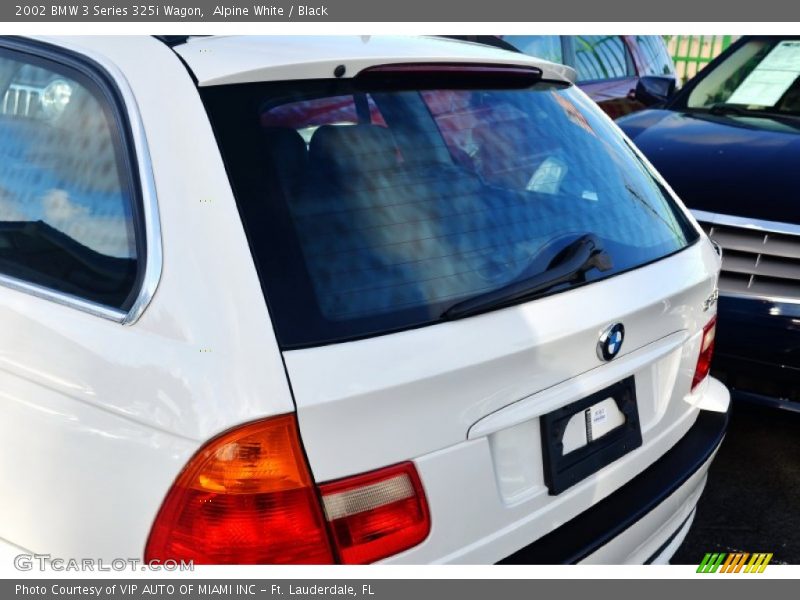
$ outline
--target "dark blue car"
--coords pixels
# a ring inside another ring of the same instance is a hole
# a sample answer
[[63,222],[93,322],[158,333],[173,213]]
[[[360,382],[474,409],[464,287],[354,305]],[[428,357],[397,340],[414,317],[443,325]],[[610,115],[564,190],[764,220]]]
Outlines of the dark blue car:
[[738,396],[800,411],[800,37],[742,37],[659,109],[648,110],[621,118],[617,123],[630,136],[688,206],[705,230],[723,251],[715,367],[718,374]]

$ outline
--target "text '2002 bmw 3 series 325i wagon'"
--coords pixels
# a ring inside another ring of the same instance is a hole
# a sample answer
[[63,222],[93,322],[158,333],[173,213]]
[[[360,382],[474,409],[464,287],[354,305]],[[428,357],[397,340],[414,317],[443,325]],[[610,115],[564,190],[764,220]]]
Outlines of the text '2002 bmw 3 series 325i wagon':
[[729,392],[707,373],[713,349],[719,255],[683,206],[615,125],[573,84],[569,67],[465,42],[420,38],[80,38],[0,39],[0,506],[0,545],[60,557],[135,557],[215,563],[413,563],[664,562],[674,553],[688,529],[727,420]]

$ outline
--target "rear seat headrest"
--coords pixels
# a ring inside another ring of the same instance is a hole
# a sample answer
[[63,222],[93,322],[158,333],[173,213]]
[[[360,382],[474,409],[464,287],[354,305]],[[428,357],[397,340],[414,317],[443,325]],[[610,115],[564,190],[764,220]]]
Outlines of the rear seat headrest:
[[330,170],[365,173],[396,168],[399,163],[396,145],[392,133],[383,126],[363,125],[323,125],[317,129],[311,139],[309,147],[309,161],[312,169],[323,172]]
[[308,158],[306,145],[301,135],[294,129],[287,127],[264,127],[262,130],[265,150],[267,155],[267,159],[271,162],[279,179],[286,184],[294,185],[301,181],[305,175]]

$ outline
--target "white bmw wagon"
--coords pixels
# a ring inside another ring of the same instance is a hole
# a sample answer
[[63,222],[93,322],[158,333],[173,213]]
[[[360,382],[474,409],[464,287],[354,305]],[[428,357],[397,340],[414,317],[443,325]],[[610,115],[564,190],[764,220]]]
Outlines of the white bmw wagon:
[[64,558],[123,557],[208,563],[640,563],[668,561],[686,535],[727,422],[729,393],[708,374],[714,339],[719,255],[669,187],[610,120],[577,88],[570,68],[477,44],[430,38],[306,37],[131,37],[1,38],[0,44],[0,547]]

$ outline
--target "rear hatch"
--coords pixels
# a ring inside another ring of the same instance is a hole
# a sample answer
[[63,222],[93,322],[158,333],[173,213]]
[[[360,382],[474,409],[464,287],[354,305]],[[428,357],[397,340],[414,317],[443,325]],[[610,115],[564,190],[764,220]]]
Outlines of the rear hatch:
[[[325,481],[411,459],[538,417],[589,395],[631,375],[636,377],[638,413],[645,441],[662,426],[670,402],[677,403],[669,418],[679,418],[690,406],[680,401],[688,392],[699,349],[689,340],[710,318],[700,307],[714,288],[713,256],[697,248],[640,270],[582,288],[467,319],[344,344],[286,352],[284,356],[294,392],[303,439],[316,480]],[[624,323],[626,335],[618,358],[606,364],[597,355],[598,340],[605,327],[614,322]],[[500,410],[518,407],[518,413]]]
[[[704,303],[714,290],[719,259],[661,182],[595,104],[572,85],[530,65],[437,63],[363,68],[357,77],[220,85],[201,88],[232,182],[293,389],[302,440],[316,481],[327,481],[430,455],[466,443],[490,440],[491,461],[456,466],[463,481],[491,478],[504,501],[511,504],[547,485],[554,496],[592,472],[557,485],[546,471],[548,441],[542,442],[540,427],[556,418],[559,408],[575,404],[575,415],[587,407],[597,428],[559,434],[558,443],[580,448],[591,430],[602,436],[618,417],[613,407],[602,404],[604,391],[621,382],[635,392],[635,434],[620,455],[660,441],[673,440],[691,425],[691,406],[686,402],[699,350],[699,334],[711,316]],[[597,400],[584,407],[579,402],[600,392]],[[527,60],[511,54],[504,60]]]

